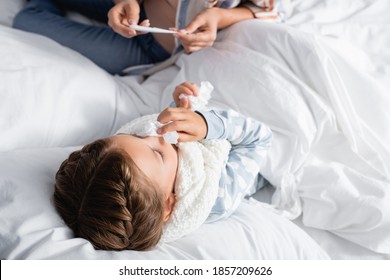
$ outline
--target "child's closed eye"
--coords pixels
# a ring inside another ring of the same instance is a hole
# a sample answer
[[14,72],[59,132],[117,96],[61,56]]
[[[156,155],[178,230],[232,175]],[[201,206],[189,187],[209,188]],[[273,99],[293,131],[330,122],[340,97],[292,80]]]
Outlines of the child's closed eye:
[[153,150],[157,155],[158,153],[158,156],[162,159],[164,159],[164,155],[162,151],[158,149],[153,149]]

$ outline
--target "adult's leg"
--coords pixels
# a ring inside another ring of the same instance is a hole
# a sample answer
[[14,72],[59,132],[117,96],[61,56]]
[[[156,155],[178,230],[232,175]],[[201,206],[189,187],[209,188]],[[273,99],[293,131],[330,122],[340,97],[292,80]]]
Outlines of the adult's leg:
[[108,12],[114,5],[113,0],[53,0],[61,9],[75,11],[88,17],[88,18],[96,20],[105,23],[109,21],[107,16]]
[[27,31],[37,33],[49,37],[63,45],[73,49],[79,52],[110,73],[115,74],[121,73],[122,70],[128,67],[143,64],[148,64],[157,62],[167,58],[169,54],[163,52],[157,47],[159,56],[152,53],[156,48],[155,43],[151,38],[150,34],[139,36],[129,39],[122,37],[107,26],[96,26],[88,25],[72,21],[63,16],[63,10],[51,0],[31,0],[26,6],[15,18],[14,23],[14,27]]

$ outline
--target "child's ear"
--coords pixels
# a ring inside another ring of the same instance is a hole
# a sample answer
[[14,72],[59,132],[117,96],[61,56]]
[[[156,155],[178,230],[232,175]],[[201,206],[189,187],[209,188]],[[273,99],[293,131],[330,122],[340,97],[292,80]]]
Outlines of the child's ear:
[[164,216],[163,218],[165,223],[169,219],[174,207],[175,201],[175,197],[173,193],[171,193],[167,198],[165,204]]

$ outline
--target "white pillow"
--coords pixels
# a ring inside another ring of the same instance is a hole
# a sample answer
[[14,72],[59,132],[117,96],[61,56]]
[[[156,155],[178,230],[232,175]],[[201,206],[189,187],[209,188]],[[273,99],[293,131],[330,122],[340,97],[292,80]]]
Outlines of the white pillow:
[[140,114],[140,110],[147,107],[131,90],[117,79],[101,69],[88,59],[76,52],[59,44],[48,38],[35,34],[0,26],[0,71],[1,75],[0,92],[0,132],[4,136],[0,138],[0,151],[31,147],[43,147],[64,146],[84,144],[93,139],[110,135],[123,124]]
[[127,251],[118,252],[95,250],[89,242],[80,238],[74,238],[70,229],[66,226],[56,212],[52,204],[51,199],[54,189],[54,178],[60,164],[74,148],[61,148],[30,149],[6,152],[0,152],[0,259],[179,259],[328,259],[327,254],[305,233],[298,227],[291,222],[256,205],[243,204],[229,219],[214,223],[202,225],[198,230],[187,236],[174,242],[161,245],[153,250],[145,252]]
[[26,1],[24,0],[1,0],[0,3],[0,25],[11,26],[14,18],[17,13],[21,10],[24,5]]

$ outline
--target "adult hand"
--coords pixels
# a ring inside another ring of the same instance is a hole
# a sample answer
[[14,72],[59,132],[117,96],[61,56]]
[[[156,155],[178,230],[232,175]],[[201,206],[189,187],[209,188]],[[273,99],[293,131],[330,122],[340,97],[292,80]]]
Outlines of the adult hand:
[[[115,1],[116,5],[108,11],[108,25],[117,33],[127,38],[135,37],[138,34],[142,34],[139,32],[137,32],[129,27],[130,24],[134,24],[137,25],[139,20],[140,7],[137,0],[123,0],[119,1]],[[144,26],[150,26],[149,20],[145,19],[147,20],[142,21],[139,25]]]
[[212,46],[217,36],[218,26],[220,19],[220,8],[211,8],[204,11],[197,15],[194,19],[185,29],[181,30],[176,30],[179,32],[173,36],[177,37],[180,40],[182,45],[187,53],[193,52]]
[[157,133],[162,134],[172,131],[176,131],[179,135],[178,142],[184,142],[197,141],[205,138],[207,134],[207,125],[203,117],[197,113],[188,109],[182,108],[173,108],[169,107],[160,113],[157,119],[160,123],[169,123],[162,127],[157,130]]
[[[198,91],[199,89],[197,85],[193,83],[189,82],[184,82],[176,87],[173,93],[173,98],[175,103],[177,107],[179,107],[187,109],[191,108],[191,103],[187,96],[198,96]],[[180,97],[181,94],[184,94],[184,97]]]

